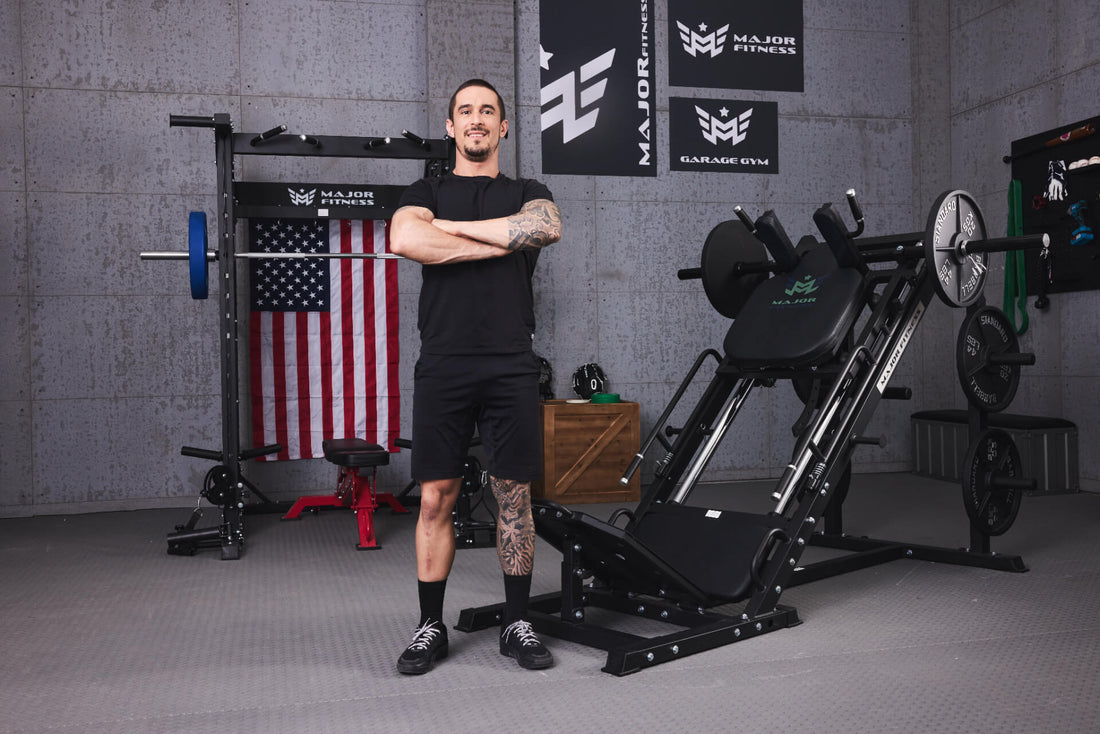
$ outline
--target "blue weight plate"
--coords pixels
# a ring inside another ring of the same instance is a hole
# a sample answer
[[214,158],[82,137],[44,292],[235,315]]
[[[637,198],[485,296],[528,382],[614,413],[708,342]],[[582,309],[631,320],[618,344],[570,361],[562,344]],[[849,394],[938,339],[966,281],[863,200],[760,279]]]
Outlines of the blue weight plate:
[[208,265],[206,253],[208,245],[206,223],[206,216],[204,212],[194,211],[189,214],[189,231],[188,235],[189,253],[190,286],[192,299],[208,299]]

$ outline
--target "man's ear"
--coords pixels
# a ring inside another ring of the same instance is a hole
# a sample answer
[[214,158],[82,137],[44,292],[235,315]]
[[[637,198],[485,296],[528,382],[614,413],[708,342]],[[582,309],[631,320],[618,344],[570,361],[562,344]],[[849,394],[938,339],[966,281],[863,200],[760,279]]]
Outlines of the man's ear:
[[446,133],[449,137],[454,138],[454,128],[452,119],[448,118],[445,123],[445,127]]
[[509,123],[508,120],[503,120],[501,123],[501,137],[506,139],[508,136]]

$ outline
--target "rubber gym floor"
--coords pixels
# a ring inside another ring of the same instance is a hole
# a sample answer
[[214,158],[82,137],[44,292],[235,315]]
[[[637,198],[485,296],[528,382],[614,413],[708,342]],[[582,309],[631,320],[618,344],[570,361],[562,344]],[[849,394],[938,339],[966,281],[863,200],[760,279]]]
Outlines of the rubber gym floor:
[[[185,557],[167,555],[165,535],[189,513],[182,509],[0,519],[0,732],[264,732],[388,732],[578,731],[683,732],[1079,732],[1100,731],[1100,493],[1026,495],[1019,517],[1007,534],[993,540],[993,551],[1022,555],[1029,572],[1012,573],[903,560],[791,589],[780,602],[797,608],[803,624],[616,678],[603,672],[604,652],[547,637],[557,662],[549,671],[525,671],[497,652],[494,631],[450,632],[451,656],[424,677],[401,677],[393,667],[416,622],[415,565],[412,544],[415,516],[377,512],[380,550],[356,551],[355,519],[348,510],[324,511],[289,523],[261,514],[246,517],[247,546],[240,561],[222,561],[216,549]],[[844,510],[848,533],[954,547],[970,538],[958,486],[907,474],[856,475]],[[455,624],[460,609],[501,601],[502,585],[494,549],[460,549],[448,588],[447,623]],[[738,508],[760,503],[771,484],[741,483],[699,487],[691,504]],[[556,591],[560,554],[539,540],[533,593]],[[576,508],[605,519],[614,505],[587,505]],[[649,621],[628,619],[621,628],[648,633]]]

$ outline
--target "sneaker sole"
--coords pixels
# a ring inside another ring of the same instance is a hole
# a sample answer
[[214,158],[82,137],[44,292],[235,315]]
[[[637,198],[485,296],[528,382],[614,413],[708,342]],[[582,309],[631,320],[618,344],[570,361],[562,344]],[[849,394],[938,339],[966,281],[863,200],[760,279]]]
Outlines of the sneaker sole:
[[530,670],[536,670],[548,668],[553,665],[553,658],[550,654],[544,660],[525,661],[518,657],[508,648],[501,644],[500,653],[505,656],[515,659],[522,668]]
[[426,673],[432,668],[434,663],[440,660],[447,658],[449,653],[449,647],[446,644],[437,650],[425,663],[414,663],[404,662],[399,659],[396,666],[399,673],[407,675],[418,675]]

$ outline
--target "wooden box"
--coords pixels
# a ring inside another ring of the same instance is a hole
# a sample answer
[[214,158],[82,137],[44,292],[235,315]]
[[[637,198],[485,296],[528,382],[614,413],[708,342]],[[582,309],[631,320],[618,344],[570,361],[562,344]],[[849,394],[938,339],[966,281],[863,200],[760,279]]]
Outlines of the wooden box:
[[635,474],[628,485],[621,485],[620,479],[640,447],[640,411],[638,403],[624,402],[610,404],[570,403],[564,400],[543,401],[541,408],[543,441],[543,477],[532,484],[533,495],[566,504],[636,501],[640,498],[640,471]]

